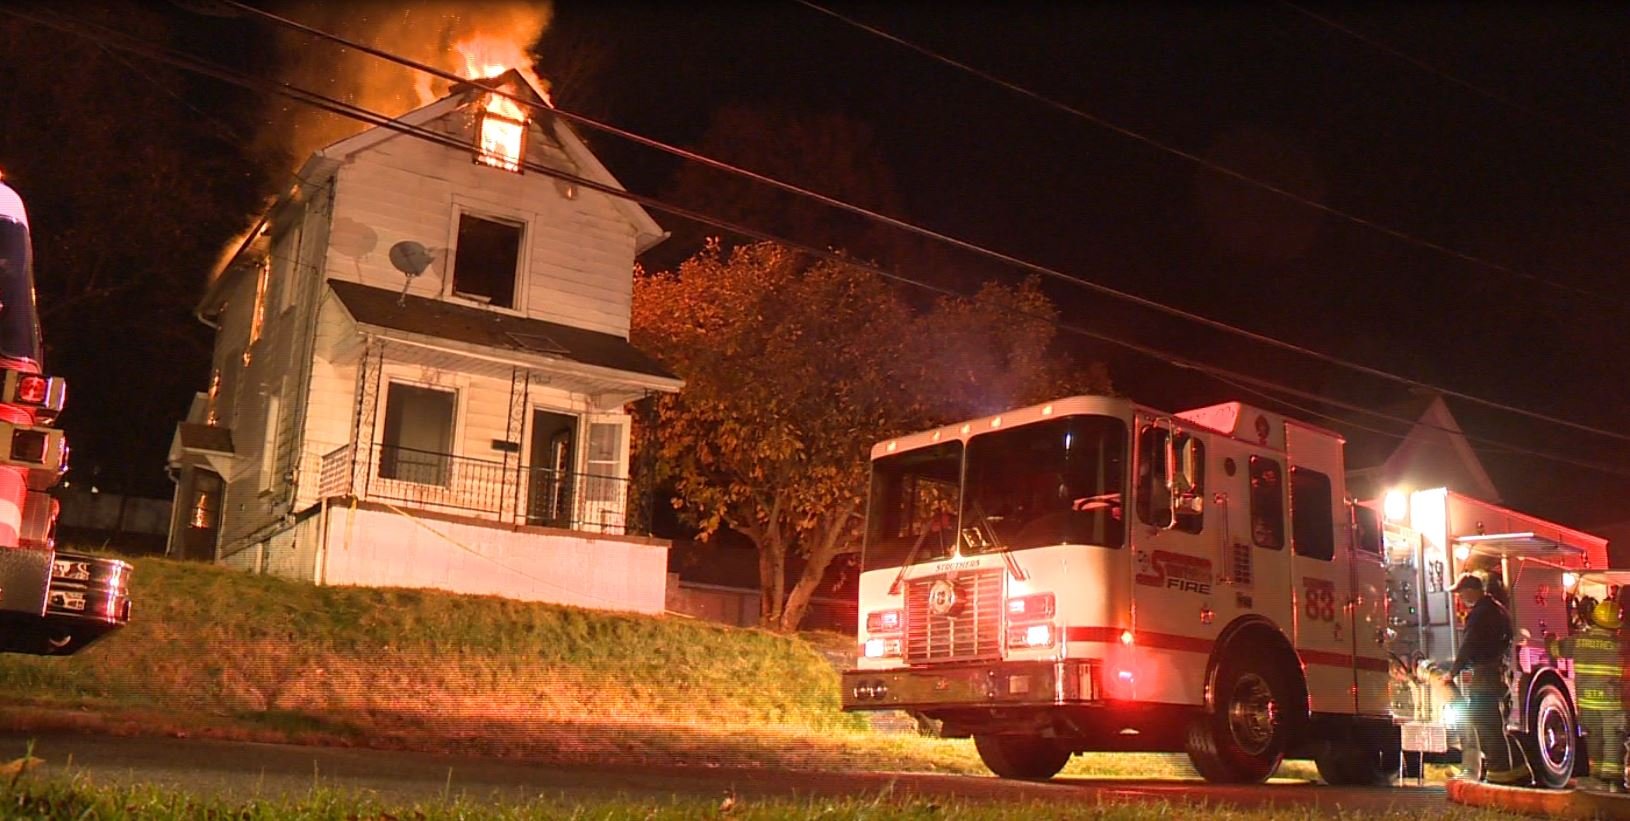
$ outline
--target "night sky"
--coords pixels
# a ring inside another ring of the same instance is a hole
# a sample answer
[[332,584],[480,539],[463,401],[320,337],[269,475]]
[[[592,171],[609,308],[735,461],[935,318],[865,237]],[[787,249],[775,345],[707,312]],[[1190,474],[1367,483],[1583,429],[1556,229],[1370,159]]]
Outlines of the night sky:
[[[971,4],[836,4],[829,8],[1027,89],[1086,118],[979,79],[795,2],[657,4],[559,1],[535,52],[561,106],[676,145],[697,145],[723,106],[841,114],[871,127],[879,166],[891,173],[897,216],[1061,272],[1424,383],[1629,435],[1622,411],[1630,405],[1630,299],[1623,286],[1630,248],[1621,227],[1629,222],[1630,8],[1573,4]],[[1586,527],[1630,518],[1630,443],[1450,400],[1471,435],[1607,467],[1603,471],[1482,445],[1478,452],[1511,506]],[[1382,408],[1406,397],[1405,388],[1174,319],[1060,281],[1045,282],[1071,324],[1362,407]],[[1077,357],[1108,361],[1118,390],[1172,410],[1236,398],[1267,403],[1231,385],[1100,341],[1071,342]],[[171,8],[174,24],[214,51],[255,55],[258,71],[278,71],[263,23],[200,14],[195,0]],[[658,196],[672,190],[679,161],[581,127],[594,149],[631,190]],[[1023,273],[958,253],[929,279],[968,282]],[[1203,158],[1364,221],[1371,227],[1229,179],[1177,154]],[[194,102],[203,108],[231,95],[197,81]],[[167,445],[175,418],[137,421]],[[791,176],[819,190],[824,169],[809,166]],[[1333,405],[1296,401],[1305,411],[1352,416]]]

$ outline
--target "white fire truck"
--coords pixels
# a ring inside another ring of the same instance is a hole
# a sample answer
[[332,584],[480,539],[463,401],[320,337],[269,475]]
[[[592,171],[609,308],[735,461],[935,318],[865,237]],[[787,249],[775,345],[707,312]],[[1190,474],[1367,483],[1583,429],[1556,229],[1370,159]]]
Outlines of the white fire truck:
[[54,545],[59,503],[46,492],[57,483],[67,466],[68,449],[63,432],[53,426],[64,405],[66,385],[62,378],[43,376],[40,330],[36,311],[29,223],[22,200],[12,188],[0,182],[0,652],[51,655],[71,654],[127,623],[130,612],[128,589],[131,565],[116,559],[57,552]]
[[1606,542],[1440,490],[1415,492],[1383,518],[1380,501],[1358,505],[1346,495],[1340,434],[1235,402],[1172,415],[1116,398],[1081,395],[905,436],[875,445],[859,601],[859,658],[842,677],[846,710],[908,710],[943,722],[942,735],[973,738],[984,763],[1001,777],[1034,779],[1054,776],[1075,752],[1087,751],[1184,751],[1208,781],[1254,782],[1266,779],[1286,755],[1313,757],[1327,782],[1345,784],[1384,784],[1399,772],[1405,745],[1432,761],[1458,758],[1453,702],[1435,690],[1430,664],[1446,666],[1456,650],[1455,605],[1447,590],[1457,572],[1474,570],[1506,579],[1515,621],[1533,637],[1514,653],[1510,728],[1532,759],[1539,782],[1560,787],[1581,763],[1570,680],[1543,651],[1542,632],[1566,630],[1564,572]]

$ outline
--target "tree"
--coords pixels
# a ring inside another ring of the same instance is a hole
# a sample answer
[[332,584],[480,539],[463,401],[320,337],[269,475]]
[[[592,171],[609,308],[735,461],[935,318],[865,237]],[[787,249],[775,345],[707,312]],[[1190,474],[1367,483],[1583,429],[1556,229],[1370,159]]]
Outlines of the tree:
[[[813,260],[771,243],[746,245],[725,253],[716,242],[672,272],[637,279],[632,322],[636,344],[658,355],[687,381],[682,392],[657,399],[653,425],[643,431],[641,446],[654,449],[659,481],[674,489],[673,505],[706,538],[727,526],[752,540],[759,554],[762,625],[785,631],[797,629],[816,586],[835,557],[857,549],[870,446],[881,439],[1017,400],[1028,401],[1065,387],[1108,389],[1107,380],[1077,374],[1045,355],[1053,340],[1050,305],[1031,282],[1016,288],[990,285],[970,299],[946,299],[922,316],[891,286],[859,265]],[[791,591],[786,590],[787,559],[795,553],[805,558],[804,570]],[[1013,305],[1036,313],[1013,319]]]
[[[210,332],[190,315],[225,245],[248,228],[253,214],[275,188],[286,159],[256,143],[262,101],[248,93],[24,20],[0,18],[0,120],[9,125],[0,158],[8,182],[25,198],[30,212],[47,369],[68,379],[71,397],[61,422],[74,449],[72,479],[94,479],[106,490],[153,494],[168,493],[163,458],[177,419],[183,416],[192,395],[207,383]],[[111,1],[74,9],[75,21],[110,26],[146,42],[175,45],[194,37],[238,61],[267,66],[242,21],[198,16],[180,7]]]

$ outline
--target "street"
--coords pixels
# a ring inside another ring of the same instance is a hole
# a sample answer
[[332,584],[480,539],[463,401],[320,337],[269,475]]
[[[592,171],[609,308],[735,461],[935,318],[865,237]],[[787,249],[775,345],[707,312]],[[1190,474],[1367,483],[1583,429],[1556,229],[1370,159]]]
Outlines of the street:
[[758,797],[873,796],[880,794],[993,802],[1044,800],[1062,802],[1188,800],[1241,807],[1298,806],[1327,810],[1435,812],[1446,806],[1441,787],[1373,789],[1341,788],[1297,782],[1248,786],[1212,785],[1197,781],[1060,778],[1047,784],[1005,781],[990,777],[916,773],[791,771],[770,769],[544,765],[525,762],[385,751],[146,737],[7,733],[0,736],[0,751],[8,761],[24,754],[33,738],[33,755],[44,760],[43,774],[80,773],[98,785],[148,784],[237,799],[299,797],[315,787],[373,792],[383,800],[410,803],[442,797],[518,802],[540,797],[578,801],[612,798],[664,801],[674,796],[720,797],[733,790],[742,802]]

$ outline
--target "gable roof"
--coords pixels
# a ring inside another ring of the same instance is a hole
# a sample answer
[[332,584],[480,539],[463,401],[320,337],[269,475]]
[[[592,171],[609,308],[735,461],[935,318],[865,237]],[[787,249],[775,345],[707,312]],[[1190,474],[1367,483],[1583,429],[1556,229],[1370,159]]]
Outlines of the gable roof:
[[[1499,502],[1501,497],[1497,487],[1477,456],[1441,394],[1420,392],[1384,411],[1390,416],[1416,420],[1401,439],[1385,436],[1365,436],[1363,444],[1347,448],[1348,474],[1355,491],[1362,495],[1378,495],[1387,488],[1401,484],[1416,488],[1436,486],[1445,486],[1462,494],[1489,502]],[[1357,487],[1368,483],[1373,487]]]
[[[473,80],[454,85],[446,97],[394,119],[399,123],[413,127],[421,127],[475,101],[479,97],[493,91],[505,92],[530,107],[531,117],[550,133],[579,170],[578,176],[619,191],[627,190],[592,153],[562,117],[555,115],[553,105],[537,91],[517,69],[511,69],[496,77]],[[668,235],[640,205],[627,198],[612,196],[613,206],[634,226],[636,237],[636,253],[641,253],[666,239]],[[333,160],[342,160],[389,139],[412,136],[381,126],[376,126],[323,148],[316,155]]]
[[359,324],[490,348],[543,359],[563,359],[581,364],[647,377],[654,387],[677,390],[682,383],[674,373],[620,336],[419,296],[410,295],[351,282],[330,279],[327,283],[351,317]]
[[[577,168],[577,176],[617,191],[627,190],[594,155],[563,118],[554,114],[553,106],[517,70],[511,69],[496,77],[474,80],[454,85],[446,96],[391,120],[411,128],[421,128],[468,105],[493,90],[503,91],[531,106],[534,120],[551,135]],[[392,138],[416,138],[385,126],[373,126],[318,150],[303,163],[293,186],[274,201],[213,274],[196,313],[207,314],[224,296],[225,282],[233,278],[239,260],[265,242],[264,235],[274,216],[300,195],[302,187],[321,185],[347,158]],[[636,256],[665,240],[670,234],[662,229],[642,206],[628,198],[608,195],[612,205],[634,228]]]

